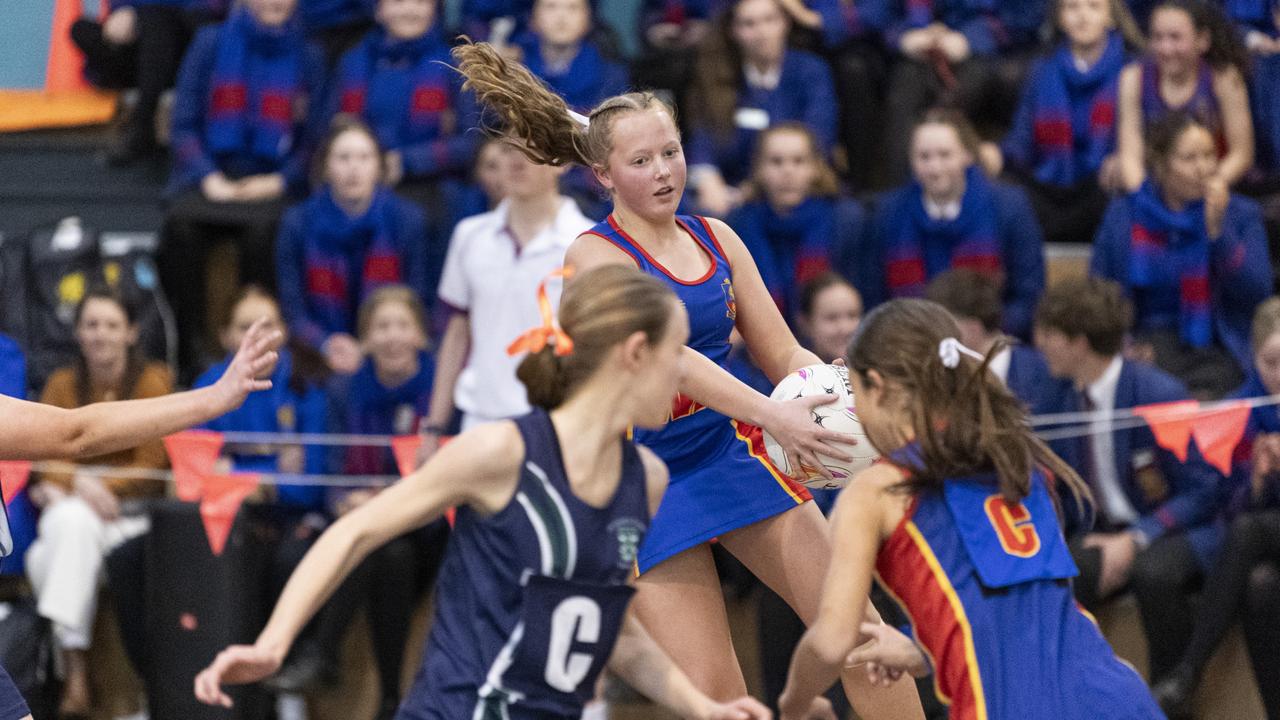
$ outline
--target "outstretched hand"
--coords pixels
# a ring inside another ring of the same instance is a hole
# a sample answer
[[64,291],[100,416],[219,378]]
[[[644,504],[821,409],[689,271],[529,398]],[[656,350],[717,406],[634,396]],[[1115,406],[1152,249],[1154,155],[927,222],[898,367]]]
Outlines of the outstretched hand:
[[764,429],[776,440],[785,452],[794,476],[802,477],[809,472],[816,472],[829,480],[834,479],[817,455],[821,454],[843,461],[853,459],[838,446],[856,444],[857,440],[847,435],[824,429],[813,421],[813,411],[816,407],[838,401],[838,395],[814,395],[776,403],[775,412]]
[[269,389],[272,385],[270,378],[278,358],[277,349],[284,338],[280,329],[268,330],[269,322],[268,318],[260,318],[246,332],[238,350],[225,371],[215,386],[227,406],[228,411],[239,407],[251,392]]
[[223,691],[222,686],[255,682],[265,679],[275,673],[280,667],[282,660],[280,656],[265,649],[252,645],[234,645],[228,647],[218,654],[212,664],[197,675],[194,684],[194,691],[198,700],[206,704],[229,708],[233,706],[231,698]]
[[851,667],[865,664],[869,681],[873,685],[883,687],[890,685],[907,673],[917,678],[928,674],[929,665],[920,648],[908,637],[888,624],[864,621],[859,629],[864,637],[870,637],[870,641],[854,649],[846,658],[846,666]]

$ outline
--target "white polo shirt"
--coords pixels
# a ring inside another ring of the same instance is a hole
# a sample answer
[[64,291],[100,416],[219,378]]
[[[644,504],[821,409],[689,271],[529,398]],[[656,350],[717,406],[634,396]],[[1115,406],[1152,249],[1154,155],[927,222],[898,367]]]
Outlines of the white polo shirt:
[[[461,220],[453,231],[437,295],[445,304],[469,314],[470,352],[455,389],[454,402],[466,415],[466,425],[524,414],[530,409],[525,389],[516,377],[516,369],[521,358],[507,356],[506,348],[517,336],[542,323],[537,301],[537,286],[549,273],[563,265],[565,252],[576,237],[596,224],[583,215],[574,201],[565,197],[553,222],[521,249],[508,229],[509,201],[503,201],[493,211]],[[559,306],[561,283],[558,279],[548,283],[548,294],[554,309]]]

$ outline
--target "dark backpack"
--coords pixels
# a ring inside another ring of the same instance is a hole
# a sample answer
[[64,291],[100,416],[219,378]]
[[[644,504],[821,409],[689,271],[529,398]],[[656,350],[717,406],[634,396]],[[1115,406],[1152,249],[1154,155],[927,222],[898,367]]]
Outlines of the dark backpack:
[[6,310],[0,321],[0,330],[12,335],[26,351],[28,359],[28,382],[39,389],[53,371],[74,361],[78,353],[73,326],[75,309],[87,289],[99,283],[117,288],[138,309],[139,347],[147,358],[175,363],[176,329],[171,311],[161,288],[154,258],[158,238],[154,233],[102,231],[83,225],[77,217],[66,218],[55,224],[38,228],[22,239],[0,246],[0,294]]
[[54,672],[54,641],[49,622],[38,614],[34,600],[26,596],[0,602],[0,663],[11,677],[18,691],[26,700],[34,717],[52,717],[60,691]]

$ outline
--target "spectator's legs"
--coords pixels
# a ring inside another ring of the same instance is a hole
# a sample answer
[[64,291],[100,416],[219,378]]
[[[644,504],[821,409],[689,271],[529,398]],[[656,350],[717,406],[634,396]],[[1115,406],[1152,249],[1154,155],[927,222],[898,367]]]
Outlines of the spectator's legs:
[[833,63],[841,107],[841,136],[846,155],[847,175],[856,190],[865,191],[880,179],[875,176],[883,164],[882,147],[878,140],[884,133],[883,102],[886,70],[883,52],[869,43],[856,43],[838,52]]
[[184,53],[191,39],[194,26],[178,6],[162,5],[142,5],[136,8],[138,29],[137,52],[137,74],[138,100],[125,133],[122,153],[132,156],[152,151],[156,147],[155,117],[161,96],[173,84]]
[[205,296],[205,257],[212,240],[208,238],[211,230],[188,211],[191,205],[205,202],[197,189],[182,196],[173,203],[167,220],[157,261],[160,277],[178,329],[180,377],[185,380],[201,370],[207,349],[202,312]]
[[1250,575],[1246,609],[1244,616],[1244,631],[1257,685],[1260,691],[1268,718],[1280,718],[1280,570],[1275,563],[1276,554],[1272,554],[1273,560],[1256,567]]
[[1092,613],[1097,611],[1105,598],[1101,597],[1098,591],[1102,567],[1102,558],[1100,549],[1083,547],[1083,536],[1074,539],[1069,543],[1070,551],[1079,571],[1079,575],[1073,580],[1073,592],[1079,603]]
[[98,582],[105,555],[113,546],[146,531],[146,519],[125,517],[108,525],[80,497],[72,495],[46,506],[40,519],[37,538],[27,553],[27,571],[36,595],[39,614],[51,621],[66,663],[66,680],[61,708],[62,714],[88,711],[90,703],[88,673],[85,655],[92,639],[93,620],[97,609]]
[[135,84],[137,67],[136,52],[136,45],[120,46],[108,43],[103,36],[101,23],[81,18],[73,24],[70,31],[72,40],[85,56],[85,72],[90,81],[99,87],[110,89],[121,89],[131,87]]
[[1189,597],[1202,579],[1202,573],[1190,543],[1183,534],[1163,536],[1138,553],[1132,567],[1130,587],[1138,602],[1149,650],[1149,675],[1153,681],[1158,681],[1169,673],[1185,649],[1193,630],[1193,614]]
[[162,282],[179,330],[179,353],[180,377],[184,385],[201,370],[208,359],[217,353],[210,328],[206,327],[205,312],[207,303],[206,260],[210,248],[224,240],[234,241],[238,254],[238,277],[230,279],[234,288],[245,282],[258,283],[270,291],[275,287],[274,237],[278,220],[284,208],[284,201],[216,203],[206,200],[198,189],[182,194],[170,206],[160,252],[157,259]]
[[135,670],[141,678],[148,679],[145,601],[146,593],[145,586],[146,568],[145,559],[146,535],[127,540],[106,557],[106,573],[108,585],[115,603],[116,617],[126,653]]
[[885,108],[886,125],[883,146],[887,155],[884,164],[885,186],[895,186],[906,181],[910,174],[909,154],[911,129],[918,118],[938,97],[938,81],[933,68],[925,64],[906,59],[899,59],[890,76],[888,99]]

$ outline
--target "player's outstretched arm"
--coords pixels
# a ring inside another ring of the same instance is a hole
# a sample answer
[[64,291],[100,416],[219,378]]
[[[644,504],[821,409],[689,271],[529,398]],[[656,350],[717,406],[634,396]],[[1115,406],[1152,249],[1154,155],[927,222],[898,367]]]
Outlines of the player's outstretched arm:
[[372,552],[401,535],[440,517],[448,507],[467,504],[486,512],[496,512],[508,503],[514,492],[525,447],[513,422],[488,424],[465,433],[436,453],[425,465],[343,517],[323,533],[291,575],[266,626],[253,645],[233,645],[222,651],[194,680],[195,696],[204,703],[231,707],[232,702],[221,686],[259,681],[276,672],[300,631],[352,571]]
[[836,681],[847,657],[859,641],[861,624],[865,621],[874,566],[893,496],[885,489],[902,478],[896,469],[879,464],[860,473],[841,495],[832,516],[832,557],[823,587],[818,616],[803,636],[792,657],[786,686],[778,702],[783,720],[798,720],[806,715],[813,699]]
[[240,406],[250,392],[270,388],[270,381],[258,379],[269,374],[277,358],[276,350],[282,339],[280,331],[267,331],[264,320],[259,320],[247,332],[236,355],[219,381],[205,388],[148,399],[97,403],[74,409],[66,409],[0,396],[0,459],[40,460],[91,457],[132,447],[218,417]]
[[698,720],[771,720],[772,712],[752,697],[745,697],[726,703],[715,702],[697,689],[683,672],[675,665],[652,639],[638,619],[629,610],[609,662],[610,669],[637,691],[683,718]]

